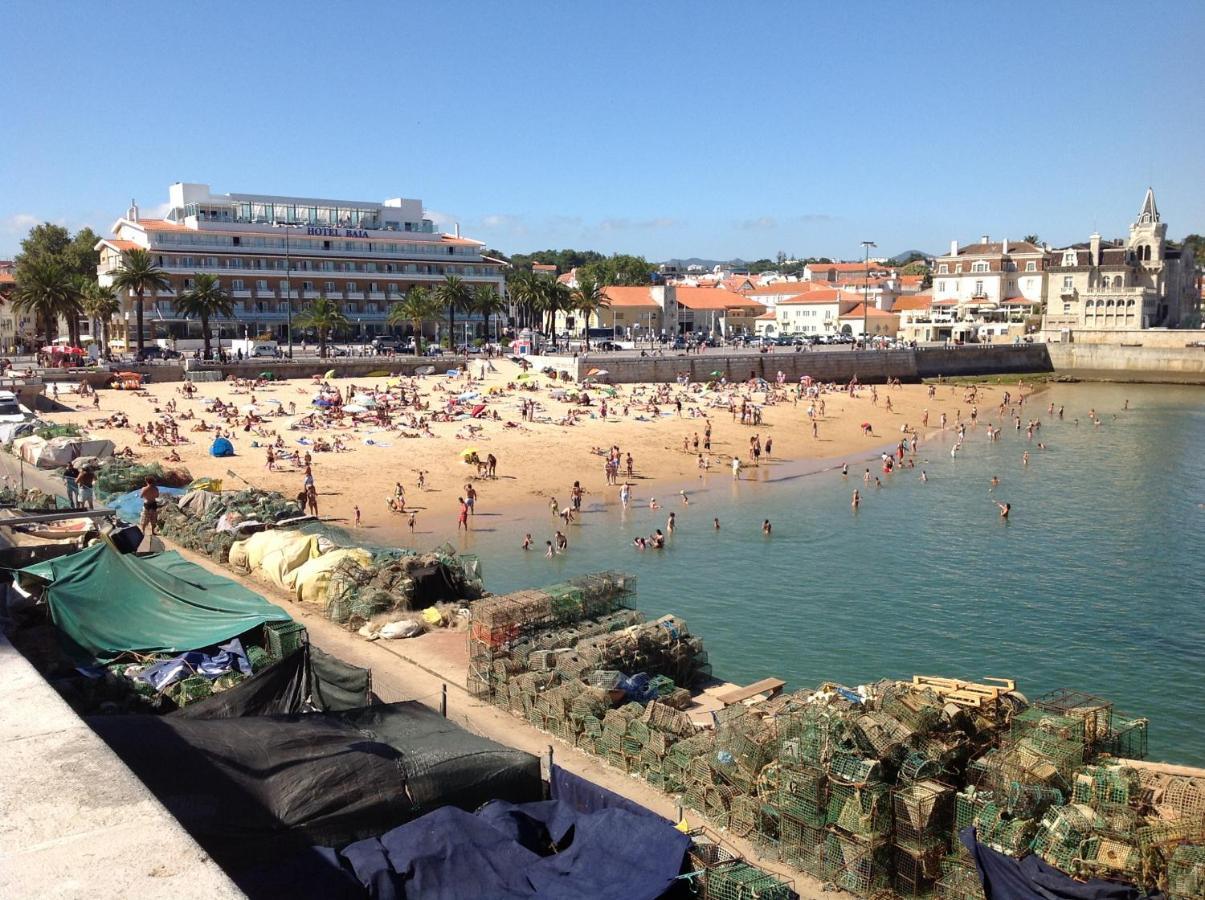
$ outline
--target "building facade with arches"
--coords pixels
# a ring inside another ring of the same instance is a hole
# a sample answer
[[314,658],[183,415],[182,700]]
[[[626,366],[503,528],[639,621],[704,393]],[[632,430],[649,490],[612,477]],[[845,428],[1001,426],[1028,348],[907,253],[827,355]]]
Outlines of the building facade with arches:
[[1152,188],[1148,188],[1136,221],[1130,226],[1128,239],[1106,240],[1094,233],[1088,241],[1050,251],[1047,269],[1047,306],[1044,327],[1049,331],[1106,331],[1199,326],[1199,291],[1192,251],[1170,248],[1166,238],[1167,225],[1162,223]]

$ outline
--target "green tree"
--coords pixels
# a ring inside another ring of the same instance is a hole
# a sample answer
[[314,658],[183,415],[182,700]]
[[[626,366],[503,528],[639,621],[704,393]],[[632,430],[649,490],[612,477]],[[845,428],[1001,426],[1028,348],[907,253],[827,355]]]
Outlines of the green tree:
[[530,270],[533,263],[555,265],[560,273],[566,273],[573,269],[587,264],[601,261],[607,259],[603,254],[592,250],[580,250],[568,249],[556,250],[550,249],[510,255],[509,260],[514,268]]
[[551,278],[538,278],[536,286],[534,304],[535,311],[541,315],[541,332],[555,337],[555,325],[557,313],[571,309],[570,291],[567,286]]
[[112,287],[90,282],[83,293],[82,304],[85,314],[89,316],[93,323],[92,334],[96,335],[96,322],[100,325],[102,344],[100,350],[105,359],[109,356],[110,325],[112,318],[120,311],[120,302],[115,291]]
[[123,252],[122,265],[113,275],[112,284],[119,291],[128,291],[135,295],[137,331],[137,344],[139,356],[144,352],[144,298],[146,291],[166,290],[171,286],[165,272],[156,266],[149,252],[141,247]]
[[43,333],[45,345],[49,345],[53,342],[55,325],[60,314],[77,302],[78,290],[71,272],[59,259],[47,256],[24,261],[17,273],[13,304],[16,311],[33,313]]
[[648,284],[655,267],[642,257],[619,254],[601,260],[589,263],[579,268],[578,278],[588,278],[601,285],[639,285]]
[[194,287],[182,295],[176,302],[176,310],[187,318],[200,318],[204,350],[204,358],[211,359],[211,338],[210,319],[219,316],[232,317],[234,313],[234,305],[230,296],[221,286],[217,277],[207,273],[194,273]]
[[581,313],[584,321],[583,331],[585,335],[585,349],[588,353],[590,348],[589,337],[590,318],[601,310],[609,307],[611,301],[605,296],[602,286],[587,278],[579,280],[578,287],[572,290],[569,300],[571,308]]
[[525,327],[531,327],[538,302],[538,291],[539,283],[543,280],[529,269],[514,268],[508,271],[506,278],[506,292],[511,301],[515,306],[519,314],[519,322]]
[[1040,239],[1038,235],[1032,233],[1023,236],[1022,241],[1033,244],[1036,246],[1040,244]]
[[1187,235],[1182,243],[1182,250],[1192,252],[1197,267],[1205,264],[1205,237],[1196,233]]
[[443,308],[447,310],[449,326],[449,348],[454,351],[456,347],[455,338],[455,316],[457,311],[468,311],[472,298],[472,294],[468,285],[458,275],[445,275],[444,281],[435,290],[435,294]]
[[482,316],[485,325],[486,337],[489,337],[491,318],[503,314],[506,310],[506,306],[502,298],[493,285],[483,284],[477,284],[472,289],[471,307],[472,311]]
[[901,274],[906,275],[922,275],[922,287],[929,287],[932,282],[932,273],[930,268],[927,264],[918,261],[909,263],[903,266],[901,270]]
[[423,337],[422,333],[424,322],[437,318],[441,309],[439,302],[433,295],[430,289],[424,286],[413,286],[407,292],[403,300],[392,305],[387,316],[387,325],[396,326],[410,324],[414,332],[416,353],[421,354],[423,350],[422,343]]
[[351,323],[336,303],[323,296],[319,296],[310,307],[302,311],[296,318],[297,324],[304,328],[314,328],[317,333],[320,357],[324,359],[327,355],[327,344],[329,336],[336,330],[349,327]]

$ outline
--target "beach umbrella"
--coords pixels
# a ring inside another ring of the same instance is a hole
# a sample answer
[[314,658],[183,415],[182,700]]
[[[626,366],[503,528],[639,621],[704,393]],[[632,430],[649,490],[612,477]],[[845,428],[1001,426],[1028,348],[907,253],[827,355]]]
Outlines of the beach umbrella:
[[367,411],[367,408],[361,405],[355,404],[342,406],[343,412],[354,414],[363,413]]
[[526,380],[533,376],[528,373],[524,373],[516,376],[516,380]]
[[465,459],[470,457],[475,454],[479,454],[478,448],[472,447],[463,449],[460,453],[461,457]]
[[243,406],[239,407],[239,412],[246,414],[255,414],[259,412],[255,404],[248,404]]
[[720,377],[724,374],[723,373],[722,371],[717,370],[711,372],[710,375],[716,377]]
[[323,376],[324,379],[330,379],[335,377],[336,373],[335,369],[329,369]]

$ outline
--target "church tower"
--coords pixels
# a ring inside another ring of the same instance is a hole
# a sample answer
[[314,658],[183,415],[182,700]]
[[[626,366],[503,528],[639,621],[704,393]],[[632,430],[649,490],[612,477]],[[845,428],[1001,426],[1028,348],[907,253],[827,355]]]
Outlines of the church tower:
[[1129,248],[1134,252],[1134,261],[1148,268],[1157,268],[1161,266],[1164,256],[1164,249],[1166,233],[1166,225],[1161,222],[1152,187],[1148,188],[1136,222],[1130,226]]

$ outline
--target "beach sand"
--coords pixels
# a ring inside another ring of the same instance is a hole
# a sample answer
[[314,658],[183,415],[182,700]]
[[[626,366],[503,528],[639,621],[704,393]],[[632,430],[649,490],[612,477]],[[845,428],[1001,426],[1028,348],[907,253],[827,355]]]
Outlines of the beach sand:
[[[311,431],[290,430],[289,426],[309,410],[320,385],[306,378],[247,389],[231,382],[198,384],[195,398],[181,396],[179,383],[150,384],[146,395],[101,389],[99,410],[92,409],[92,398],[62,392],[57,399],[70,410],[43,414],[44,420],[80,424],[93,436],[111,439],[119,449],[131,446],[140,461],[186,466],[194,476],[222,477],[225,489],[241,489],[247,483],[294,497],[303,484],[303,469],[299,465],[278,464],[274,472],[266,469],[266,438],[234,426],[235,457],[216,459],[208,453],[214,434],[190,431],[201,419],[211,426],[219,424],[217,415],[203,411],[206,398],[217,398],[245,407],[254,398],[260,409],[297,407],[297,415],[268,416],[262,427],[281,436],[287,448],[310,449],[297,441],[340,436],[348,451],[312,453],[320,516],[350,526],[357,505],[365,528],[401,532],[407,520],[386,505],[396,481],[404,485],[408,509],[416,509],[420,528],[435,541],[455,534],[459,498],[469,482],[478,490],[477,511],[504,515],[547,505],[552,496],[565,508],[574,480],[580,480],[588,502],[619,503],[619,487],[605,484],[604,457],[591,451],[616,445],[634,458],[632,503],[644,503],[672,484],[675,490],[699,475],[698,453],[682,447],[698,433],[701,449],[706,420],[691,413],[705,410],[713,425],[710,477],[731,478],[730,460],[735,453],[742,461],[741,479],[763,480],[794,466],[849,463],[852,474],[867,466],[866,457],[901,440],[904,425],[924,436],[938,429],[943,411],[952,430],[960,414],[968,424],[972,404],[965,400],[967,385],[939,385],[930,399],[927,385],[877,386],[877,405],[866,385],[853,397],[840,390],[821,394],[826,406],[813,438],[807,400],[789,401],[764,406],[761,425],[743,425],[725,409],[709,408],[685,388],[670,386],[671,395],[685,398],[681,418],[671,401],[656,416],[633,401],[625,417],[624,406],[635,392],[652,393],[653,385],[617,385],[605,421],[600,416],[599,393],[577,425],[558,424],[573,405],[550,397],[551,379],[536,374],[518,383],[519,367],[506,360],[493,360],[498,372],[469,385],[463,377],[429,376],[416,382],[433,411],[464,391],[479,392],[490,416],[496,411],[501,420],[475,419],[482,431],[463,437],[464,421],[432,422],[433,437],[408,438],[374,424],[354,424]],[[170,448],[141,446],[133,430],[90,426],[86,423],[123,411],[133,426],[159,420],[155,410],[174,398],[178,415],[192,409],[199,419],[179,422],[181,463],[163,462]],[[997,409],[1005,386],[979,387],[979,422],[1000,424]],[[498,458],[497,479],[482,478],[460,456],[469,446]],[[754,467],[748,450],[751,436],[773,439],[772,454]],[[385,388],[386,378],[332,379],[334,387]],[[538,400],[543,421],[521,422],[520,404],[524,398]],[[735,388],[762,405],[767,394]],[[539,386],[535,391],[507,389],[522,382]],[[426,489],[417,490],[417,472],[426,471]],[[862,422],[871,423],[873,433],[863,434]],[[921,425],[925,409],[929,412],[928,428]]]

